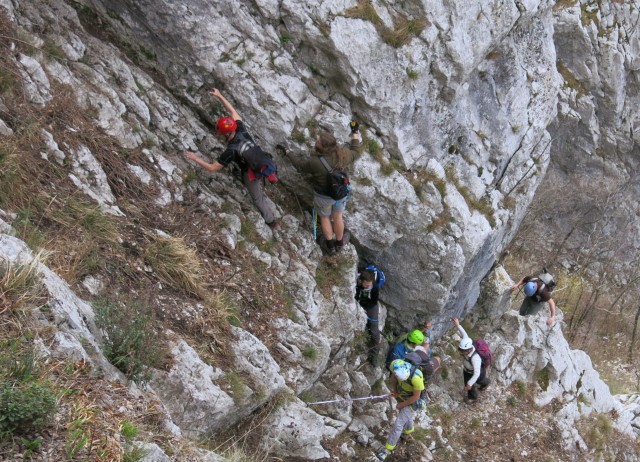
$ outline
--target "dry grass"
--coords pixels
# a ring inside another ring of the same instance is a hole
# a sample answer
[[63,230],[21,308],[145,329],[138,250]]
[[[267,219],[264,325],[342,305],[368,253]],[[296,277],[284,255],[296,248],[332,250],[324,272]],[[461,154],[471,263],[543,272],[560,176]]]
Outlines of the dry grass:
[[39,273],[38,267],[43,258],[43,253],[37,253],[29,263],[11,262],[5,259],[0,260],[0,313],[8,310],[15,312],[29,305],[37,304],[42,300],[43,290]]
[[157,237],[145,250],[145,262],[151,266],[161,280],[177,289],[198,297],[203,298],[206,292],[203,286],[203,268],[196,249],[188,246],[183,237]]
[[371,22],[384,42],[395,48],[399,48],[409,43],[414,37],[418,37],[429,23],[425,18],[416,19],[412,19],[402,16],[394,17],[394,27],[390,28],[386,26],[378,14],[375,8],[370,0],[359,0],[357,5],[345,11],[344,16],[352,18],[356,18]]

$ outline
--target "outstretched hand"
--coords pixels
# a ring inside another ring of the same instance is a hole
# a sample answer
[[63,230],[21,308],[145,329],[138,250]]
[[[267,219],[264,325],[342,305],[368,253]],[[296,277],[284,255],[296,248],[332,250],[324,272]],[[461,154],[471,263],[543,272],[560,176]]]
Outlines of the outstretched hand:
[[195,153],[190,151],[186,151],[185,153],[184,151],[184,157],[189,160],[195,160],[199,159],[199,156]]
[[516,285],[511,286],[511,291],[514,292],[518,290],[520,286],[518,284],[514,284]]
[[451,318],[451,319],[456,327],[460,326],[459,325],[459,319],[455,317]]
[[222,95],[218,89],[216,88],[211,88],[209,91],[209,92],[212,96],[220,98]]

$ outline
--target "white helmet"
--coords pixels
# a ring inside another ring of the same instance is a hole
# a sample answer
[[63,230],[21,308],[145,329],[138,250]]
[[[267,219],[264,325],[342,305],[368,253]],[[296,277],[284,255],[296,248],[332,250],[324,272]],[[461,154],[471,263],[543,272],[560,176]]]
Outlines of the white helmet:
[[472,338],[466,337],[460,341],[459,348],[461,350],[467,350],[472,348],[473,347],[473,343],[471,339]]
[[400,359],[396,359],[390,364],[390,369],[397,379],[401,381],[405,381],[409,378],[411,371],[411,365],[408,363]]

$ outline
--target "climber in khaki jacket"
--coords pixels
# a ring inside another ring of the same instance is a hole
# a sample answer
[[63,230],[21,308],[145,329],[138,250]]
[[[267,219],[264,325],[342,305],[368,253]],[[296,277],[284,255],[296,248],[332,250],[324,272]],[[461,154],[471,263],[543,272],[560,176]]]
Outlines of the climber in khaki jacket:
[[361,143],[359,136],[359,124],[353,119],[350,123],[351,135],[349,149],[339,146],[334,135],[325,131],[320,132],[317,137],[314,149],[309,158],[305,160],[285,152],[294,166],[310,176],[310,182],[314,190],[314,205],[319,215],[322,232],[327,244],[328,255],[333,255],[344,248],[344,227],[343,215],[347,202],[351,196],[347,193],[344,197],[338,199],[331,197],[328,174],[329,170],[347,171],[358,157],[358,149]]

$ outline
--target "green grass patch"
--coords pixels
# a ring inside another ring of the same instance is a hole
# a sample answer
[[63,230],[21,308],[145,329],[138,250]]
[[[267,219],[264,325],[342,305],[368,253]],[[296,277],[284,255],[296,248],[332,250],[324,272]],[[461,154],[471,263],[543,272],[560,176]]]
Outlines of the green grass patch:
[[312,361],[316,360],[318,355],[318,352],[314,345],[307,345],[302,352],[303,357]]
[[202,277],[204,271],[196,250],[186,244],[182,237],[166,237],[158,236],[145,250],[144,261],[152,267],[159,279],[184,292],[201,297],[206,295],[203,285]]
[[139,382],[145,382],[150,378],[148,369],[162,366],[167,352],[163,341],[156,330],[156,320],[154,311],[149,307],[136,302],[118,304],[107,300],[102,300],[94,303],[94,309],[96,313],[96,324],[106,333],[103,350],[106,358],[130,379]]

